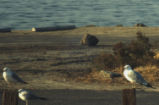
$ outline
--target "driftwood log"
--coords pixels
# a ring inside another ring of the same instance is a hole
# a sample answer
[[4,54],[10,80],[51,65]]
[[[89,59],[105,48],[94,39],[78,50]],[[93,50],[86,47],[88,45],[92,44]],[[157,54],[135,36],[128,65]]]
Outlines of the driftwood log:
[[61,26],[47,27],[42,27],[38,28],[34,27],[32,29],[33,32],[40,32],[53,31],[62,30],[66,30],[75,29],[77,27],[74,25],[68,25],[66,26]]
[[5,32],[11,32],[11,28],[2,28],[1,27],[0,32],[4,33]]

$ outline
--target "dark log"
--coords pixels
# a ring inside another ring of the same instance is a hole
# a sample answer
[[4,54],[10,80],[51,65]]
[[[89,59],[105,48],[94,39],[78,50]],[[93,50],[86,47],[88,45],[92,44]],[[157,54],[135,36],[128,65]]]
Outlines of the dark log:
[[61,26],[47,27],[36,28],[34,27],[33,26],[32,31],[36,32],[40,32],[53,31],[62,30],[66,30],[75,29],[77,27],[74,25],[69,25],[67,26]]
[[17,90],[9,90],[5,89],[3,90],[2,99],[2,105],[18,105],[18,94]]
[[0,31],[2,33],[7,32],[11,32],[11,28],[1,28]]
[[123,99],[122,102],[123,100],[123,105],[136,105],[136,89],[134,88],[132,89],[124,89],[122,93],[123,97]]

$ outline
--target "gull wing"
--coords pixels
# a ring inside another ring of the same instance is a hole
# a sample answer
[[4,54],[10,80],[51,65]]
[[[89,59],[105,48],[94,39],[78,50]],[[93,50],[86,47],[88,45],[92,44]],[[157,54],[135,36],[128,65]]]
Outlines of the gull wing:
[[27,84],[27,83],[20,78],[16,73],[12,72],[12,75],[11,75],[15,81],[18,81],[16,82]]
[[43,100],[48,100],[46,98],[38,96],[35,95],[30,92],[29,91],[28,97],[30,100],[34,100],[38,99]]
[[148,84],[141,75],[141,74],[135,71],[136,77],[137,77],[137,81],[136,82],[140,84],[144,85]]

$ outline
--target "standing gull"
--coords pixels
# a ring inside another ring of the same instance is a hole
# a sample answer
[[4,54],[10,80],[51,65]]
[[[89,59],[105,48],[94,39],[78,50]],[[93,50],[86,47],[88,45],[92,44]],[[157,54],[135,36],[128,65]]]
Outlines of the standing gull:
[[149,83],[144,80],[144,78],[140,75],[141,74],[137,72],[132,69],[130,65],[125,65],[124,68],[124,73],[123,71],[124,76],[127,80],[133,84],[133,88],[136,83],[143,85],[147,87],[151,87],[152,89],[152,87]]
[[20,99],[26,102],[26,105],[28,105],[30,100],[38,100],[36,99],[42,100],[46,100],[46,98],[37,96],[33,94],[29,91],[24,89],[19,89],[18,91],[18,95]]
[[26,84],[26,82],[21,79],[17,74],[12,71],[11,70],[10,68],[6,67],[4,67],[3,70],[3,77],[4,79],[8,84],[13,83],[19,83]]

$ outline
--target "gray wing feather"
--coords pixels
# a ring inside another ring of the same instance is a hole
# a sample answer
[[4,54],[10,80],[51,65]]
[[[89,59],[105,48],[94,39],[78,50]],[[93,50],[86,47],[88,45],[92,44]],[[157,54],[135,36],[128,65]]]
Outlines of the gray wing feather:
[[46,100],[46,98],[37,96],[31,93],[27,95],[29,95],[28,99],[29,98],[30,100],[34,100],[38,99],[42,100]]
[[35,95],[31,92],[28,90],[22,91],[26,94],[23,95],[25,96],[27,100],[35,100],[39,99],[42,100],[46,100],[46,98],[40,97]]
[[140,74],[141,73],[135,72],[137,80],[136,81],[137,83],[142,84],[147,84],[147,83],[144,79]]
[[131,79],[137,83],[142,84],[146,82],[140,74],[141,73],[139,73],[135,71],[132,72],[127,75],[131,78]]
[[12,77],[18,82],[27,84],[26,83],[26,82],[21,79],[16,73],[12,72]]

